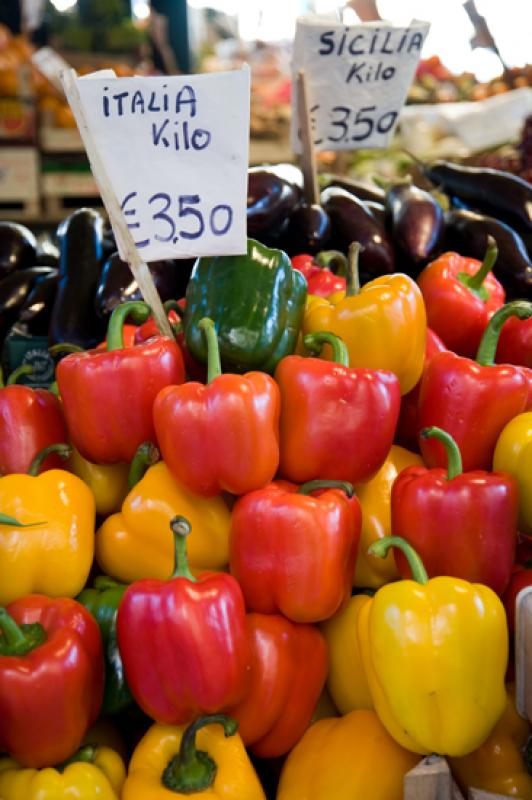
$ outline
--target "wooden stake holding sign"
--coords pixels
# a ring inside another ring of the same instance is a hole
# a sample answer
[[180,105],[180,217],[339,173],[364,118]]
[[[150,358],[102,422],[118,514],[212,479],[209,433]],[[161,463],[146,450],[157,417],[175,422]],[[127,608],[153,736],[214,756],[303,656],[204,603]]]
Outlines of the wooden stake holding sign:
[[[464,800],[464,797],[457,785],[453,780],[449,766],[445,758],[433,755],[425,758],[412,770],[405,775],[404,782],[404,800]],[[473,788],[469,788],[467,800],[506,800],[503,796]]]
[[516,599],[515,632],[515,662],[516,684],[516,707],[519,715],[532,722],[532,587],[526,587],[519,592]]
[[132,273],[146,302],[150,307],[158,328],[165,335],[173,338],[172,330],[148,266],[142,259],[136,246],[131,232],[127,224],[118,200],[97,147],[94,142],[87,123],[76,81],[78,77],[74,69],[62,73],[62,82],[66,97],[75,117],[82,140],[89,159],[92,171],[98,184],[104,205],[108,213],[115,234],[120,237],[122,246]]
[[304,181],[304,193],[305,201],[310,205],[319,203],[319,196],[315,157],[315,151],[311,126],[307,82],[304,70],[300,70],[298,74],[297,90],[298,106],[298,115],[301,133],[302,152],[301,157],[301,164]]

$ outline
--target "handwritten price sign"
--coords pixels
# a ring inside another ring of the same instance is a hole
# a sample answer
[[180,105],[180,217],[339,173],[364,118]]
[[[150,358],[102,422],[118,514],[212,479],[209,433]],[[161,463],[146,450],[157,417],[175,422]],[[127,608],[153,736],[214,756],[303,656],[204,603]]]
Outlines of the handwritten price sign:
[[[197,76],[116,78],[108,73],[98,73],[76,81],[86,122],[141,256],[147,262],[164,258],[180,258],[221,254],[240,254],[246,252],[246,213],[249,134],[249,71],[247,67],[238,71]],[[121,251],[120,235],[117,242]]]
[[[301,69],[305,71],[309,95],[310,121],[316,150],[341,150],[387,146],[393,133],[419,60],[423,44],[429,29],[429,23],[413,21],[409,27],[399,27],[383,22],[346,26],[323,16],[314,15],[298,19],[294,47],[293,73],[295,77]],[[294,96],[292,123],[292,144],[297,153],[301,151],[296,100]]]

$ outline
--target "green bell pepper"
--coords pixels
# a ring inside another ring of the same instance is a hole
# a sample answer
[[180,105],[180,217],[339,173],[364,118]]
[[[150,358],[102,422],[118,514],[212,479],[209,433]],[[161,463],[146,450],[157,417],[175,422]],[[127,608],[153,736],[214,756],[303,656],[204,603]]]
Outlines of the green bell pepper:
[[126,681],[122,660],[119,652],[116,635],[116,620],[118,607],[127,588],[127,584],[121,584],[106,576],[97,576],[93,588],[86,588],[76,598],[89,612],[95,619],[100,629],[104,649],[105,671],[105,687],[101,713],[105,715],[113,715],[128,709],[133,703],[133,699]]
[[269,248],[252,239],[248,239],[247,255],[202,258],[197,261],[187,288],[184,327],[187,347],[196,359],[206,362],[207,356],[205,340],[198,323],[204,316],[213,319],[218,339],[222,364],[229,371],[261,370],[272,373],[280,359],[294,352],[305,309],[307,290],[306,280],[300,272],[292,269],[290,260],[284,251]]

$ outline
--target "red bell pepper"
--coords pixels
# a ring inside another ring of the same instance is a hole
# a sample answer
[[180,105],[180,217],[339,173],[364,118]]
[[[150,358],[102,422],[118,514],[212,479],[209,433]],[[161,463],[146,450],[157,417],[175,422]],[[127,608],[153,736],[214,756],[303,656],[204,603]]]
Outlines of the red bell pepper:
[[327,646],[324,638],[318,629],[312,625],[298,625],[279,615],[249,614],[246,620],[252,653],[250,688],[243,701],[227,713],[239,723],[238,731],[245,744],[256,755],[262,758],[272,758],[285,754],[295,746],[309,725],[327,676]]
[[[396,443],[410,450],[416,451],[418,448],[418,405],[420,388],[422,378],[413,389],[401,398],[401,404],[395,439]],[[436,354],[443,352],[447,349],[441,339],[429,328],[427,328],[425,348],[424,369],[424,373]]]
[[83,606],[71,599],[51,599],[42,595],[31,595],[15,601],[0,612],[0,749],[5,749],[12,757],[26,766],[38,768],[55,765],[70,757],[78,748],[88,728],[98,717],[103,696],[104,668],[101,637],[97,623]]
[[[434,358],[423,376],[420,393],[418,421],[421,428],[436,426],[448,432],[456,442],[461,452],[464,470],[491,469],[493,453],[498,436],[509,421],[527,407],[529,389],[528,382],[521,368],[513,366],[495,366],[493,362],[500,328],[512,314],[524,319],[532,316],[532,304],[524,301],[514,301],[498,310],[488,324],[479,348],[476,361],[464,358],[450,352],[441,353]],[[421,452],[428,466],[445,466],[448,461],[442,443],[429,439],[421,439]]]
[[267,484],[276,473],[279,461],[279,389],[271,377],[263,372],[250,372],[242,376],[231,374],[221,374],[220,357],[213,320],[205,318],[199,323],[207,338],[208,356],[208,386],[192,381],[182,386],[171,386],[161,391],[155,402],[153,413],[156,433],[163,458],[174,477],[194,493],[204,496],[214,496],[224,490],[236,494],[244,494]]
[[346,290],[346,282],[345,271],[347,264],[343,267],[344,271],[343,275],[331,271],[327,266],[334,260],[341,256],[345,260],[344,255],[334,251],[320,253],[317,257],[307,254],[302,254],[291,257],[292,267],[302,272],[307,281],[307,290],[309,295],[327,297],[336,292]]
[[143,302],[130,302],[117,307],[111,317],[107,339],[107,351],[95,350],[67,355],[57,366],[57,380],[63,403],[68,429],[73,443],[83,457],[94,463],[130,462],[141,442],[156,440],[152,414],[154,401],[159,391],[166,386],[183,382],[185,375],[183,360],[179,347],[173,339],[160,336],[138,346],[123,347],[122,326],[126,317],[132,316],[138,324],[148,319],[150,308]]
[[[183,329],[180,323],[181,317],[181,313],[186,306],[186,300],[184,298],[177,302],[173,301],[165,301],[164,306],[168,313],[168,319],[174,330],[175,338],[182,352],[187,374],[191,379],[205,383],[207,378],[207,370],[205,365],[199,362],[193,357],[188,349]],[[154,319],[150,317],[150,319],[138,328],[135,337],[135,344],[139,344],[144,342],[155,336],[161,335]]]
[[427,323],[443,341],[447,348],[463,356],[474,358],[487,324],[497,309],[505,303],[505,290],[491,271],[497,257],[498,252],[495,240],[491,236],[483,263],[475,259],[463,257],[454,252],[447,252],[428,265],[416,279],[423,295],[427,313]]
[[[5,388],[0,377],[0,474],[27,473],[36,455],[49,445],[63,442],[68,438],[60,403],[56,396],[48,390],[16,385],[16,380],[22,375],[31,373],[32,369],[28,364],[14,371],[9,377]],[[45,459],[41,467],[41,471],[57,468],[62,464],[59,455],[53,454]]]
[[499,339],[496,355],[496,359],[497,363],[519,365],[527,368],[532,369],[532,318],[525,320],[521,320],[514,317],[508,320],[502,327]]
[[304,342],[306,348],[319,354],[324,344],[329,344],[333,352],[333,361],[295,356],[287,356],[279,362],[275,374],[281,395],[280,440],[280,475],[299,484],[315,479],[343,480],[355,483],[367,481],[380,469],[392,445],[401,403],[399,379],[391,372],[382,370],[350,369],[347,347],[336,335],[325,332],[306,335]]
[[[122,327],[122,347],[131,347],[135,344],[137,344],[137,337],[139,329],[139,326],[132,324],[124,324]],[[95,349],[99,351],[106,351],[108,348],[107,339],[98,345]],[[77,349],[75,350],[71,350],[71,352],[83,352],[82,348]],[[56,349],[58,346],[54,346]]]
[[[281,613],[293,622],[316,622],[327,619],[339,610],[350,597],[361,527],[361,509],[350,484],[336,481],[312,481],[299,487],[285,481],[277,481],[262,489],[250,493],[239,499],[233,509],[230,539],[230,570],[239,582],[249,610],[266,614]],[[309,492],[326,489],[320,496],[314,497]]]
[[[439,468],[408,467],[400,473],[393,485],[391,499],[392,528],[394,535],[406,539],[414,548],[422,560],[429,577],[444,575],[461,578],[472,583],[483,583],[500,595],[504,592],[511,575],[517,539],[518,506],[519,502],[517,481],[511,475],[501,472],[492,473],[478,470],[463,473],[459,449],[451,436],[438,428],[427,428],[420,433],[423,438],[434,438],[440,441],[445,449],[448,461],[447,471]],[[411,575],[407,560],[403,553],[397,549],[394,554],[398,569],[403,579]]]
[[186,538],[190,532],[190,522],[179,516],[172,519],[171,528],[175,538],[176,564],[174,572],[168,581],[144,580],[131,584],[125,593],[118,609],[117,620],[118,643],[128,684],[136,701],[147,714],[160,723],[177,724],[188,722],[201,715],[220,711],[238,703],[247,691],[250,672],[250,648],[246,633],[244,600],[240,588],[234,578],[224,573],[205,573],[196,579],[189,570],[186,552]]

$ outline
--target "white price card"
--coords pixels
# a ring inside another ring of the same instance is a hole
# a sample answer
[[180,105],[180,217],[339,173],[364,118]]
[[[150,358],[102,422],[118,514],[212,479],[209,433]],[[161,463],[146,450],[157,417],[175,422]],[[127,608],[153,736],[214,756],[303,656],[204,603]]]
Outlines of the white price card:
[[[94,149],[117,198],[139,254],[145,262],[166,258],[232,254],[242,254],[247,251],[246,220],[249,125],[250,73],[247,66],[240,70],[202,75],[186,76],[117,78],[107,70],[80,78],[76,82],[83,119],[77,121],[85,143],[90,136],[89,159]],[[120,256],[125,259],[125,250],[119,233],[115,230]],[[101,180],[95,159],[90,159],[96,180]]]
[[[345,25],[326,15],[309,15],[298,19],[294,45],[293,68],[293,86],[297,85],[296,78],[300,70],[304,70],[308,89],[310,122],[315,148],[319,150],[347,150],[386,147],[392,136],[419,60],[422,48],[430,26],[428,22],[414,21],[408,26],[396,26],[384,21]],[[292,146],[296,152],[301,152],[296,92],[294,90],[292,108]]]
[[53,49],[49,47],[42,47],[34,52],[31,59],[36,68],[48,79],[59,92],[63,93],[63,88],[61,82],[60,76],[62,72],[70,68],[68,62]]

